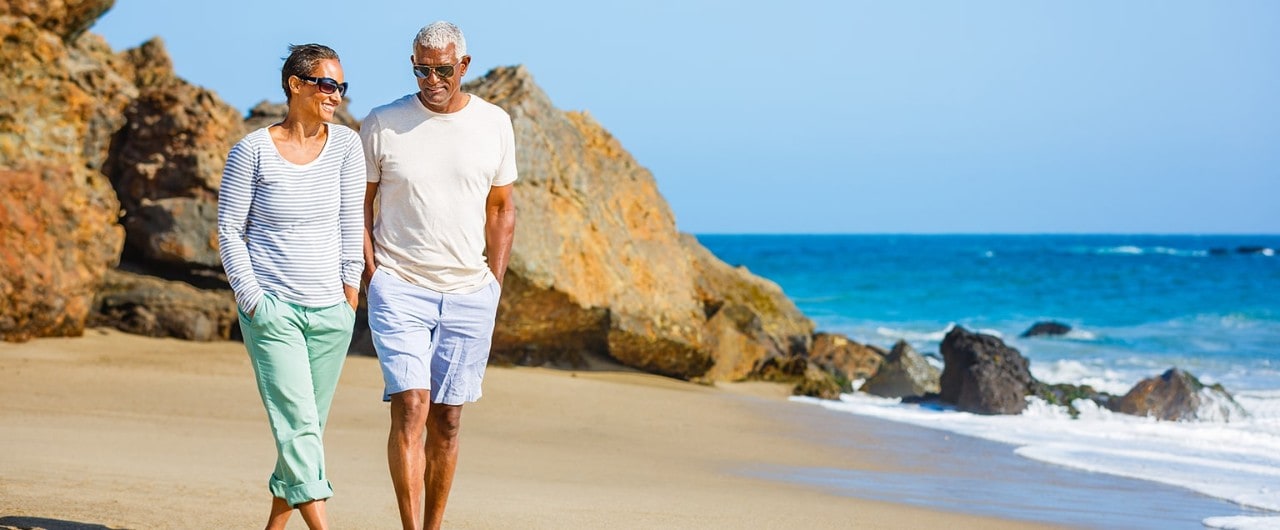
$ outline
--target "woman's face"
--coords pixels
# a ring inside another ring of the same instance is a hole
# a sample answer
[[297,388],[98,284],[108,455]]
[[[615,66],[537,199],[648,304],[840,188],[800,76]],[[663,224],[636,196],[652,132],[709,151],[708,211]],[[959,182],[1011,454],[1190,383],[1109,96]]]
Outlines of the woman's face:
[[[308,74],[309,79],[299,78],[290,103],[290,112],[298,112],[304,115],[317,118],[322,121],[329,122],[333,121],[334,114],[342,100],[345,89],[345,82],[341,65],[337,59],[326,59],[321,61],[313,71]],[[344,85],[342,89],[335,89],[330,93],[325,93],[325,89],[335,88],[333,82]]]

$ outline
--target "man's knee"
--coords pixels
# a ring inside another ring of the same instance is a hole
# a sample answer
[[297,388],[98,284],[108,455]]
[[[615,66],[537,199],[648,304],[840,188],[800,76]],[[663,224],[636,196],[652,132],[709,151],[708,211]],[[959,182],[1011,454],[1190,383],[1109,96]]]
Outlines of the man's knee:
[[410,430],[419,430],[425,426],[430,410],[429,392],[422,390],[409,390],[391,395],[391,416],[393,429]]
[[462,406],[433,403],[430,407],[428,418],[429,429],[428,436],[452,440],[459,436]]

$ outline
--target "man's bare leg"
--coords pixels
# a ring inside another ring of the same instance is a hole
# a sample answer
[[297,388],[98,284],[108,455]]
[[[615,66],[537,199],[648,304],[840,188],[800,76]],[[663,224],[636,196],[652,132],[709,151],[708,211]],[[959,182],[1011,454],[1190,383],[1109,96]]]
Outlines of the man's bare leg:
[[427,438],[425,444],[425,455],[426,467],[424,477],[426,492],[424,519],[427,523],[423,530],[438,530],[441,526],[456,467],[459,445],[460,421],[462,406],[433,403],[429,406]]
[[423,446],[423,438],[429,410],[429,392],[425,390],[410,390],[391,395],[391,426],[387,445],[388,461],[403,530],[420,530],[422,526],[420,517],[422,513],[423,479],[426,464]]

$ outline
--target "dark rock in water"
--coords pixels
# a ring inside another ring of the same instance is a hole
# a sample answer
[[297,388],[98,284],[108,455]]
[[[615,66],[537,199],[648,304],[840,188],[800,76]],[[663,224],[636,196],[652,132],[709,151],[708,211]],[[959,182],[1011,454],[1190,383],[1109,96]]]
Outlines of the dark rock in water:
[[113,327],[129,333],[155,337],[170,337],[188,340],[207,341],[229,339],[237,320],[236,306],[231,290],[201,290],[182,282],[169,281],[112,269],[107,271],[94,303],[95,310],[90,319],[90,325]]
[[972,333],[957,325],[945,337],[940,348],[945,361],[945,366],[940,379],[940,398],[945,402],[953,404],[960,410],[982,414],[1019,414],[1026,408],[1026,397],[1030,395],[1034,380],[1029,371],[1027,359],[1015,349],[1007,346],[998,337]]
[[874,395],[893,398],[916,397],[939,392],[940,372],[906,342],[900,340],[894,346],[885,359],[878,372],[865,382],[860,390]]
[[1224,256],[1230,253],[1228,249],[1220,247],[1215,247],[1209,249],[1208,253],[1213,256]]
[[1036,323],[1019,336],[1023,337],[1048,336],[1061,336],[1070,332],[1072,328],[1068,325],[1054,321],[1043,321]]
[[1088,385],[1055,384],[1053,385],[1037,383],[1035,393],[1039,397],[1051,405],[1065,406],[1074,419],[1080,412],[1075,405],[1076,401],[1082,399],[1091,401],[1103,408],[1110,408],[1114,396],[1105,392],[1101,392]]
[[1268,247],[1258,246],[1241,246],[1236,249],[1237,254],[1256,255],[1271,255],[1274,251]]
[[1141,416],[1148,416],[1170,421],[1189,420],[1224,420],[1246,417],[1247,413],[1221,385],[1205,386],[1195,376],[1176,368],[1171,368],[1160,376],[1147,379],[1140,382],[1124,396],[1114,401],[1111,408],[1117,412]]

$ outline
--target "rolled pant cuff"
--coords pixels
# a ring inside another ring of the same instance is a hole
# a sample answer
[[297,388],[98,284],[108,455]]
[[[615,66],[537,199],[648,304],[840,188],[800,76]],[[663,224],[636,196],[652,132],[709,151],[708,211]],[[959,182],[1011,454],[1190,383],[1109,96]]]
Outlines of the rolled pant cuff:
[[334,495],[331,486],[328,480],[320,480],[297,485],[289,486],[282,482],[272,479],[269,483],[269,489],[274,497],[283,498],[292,507],[305,502],[328,499]]

